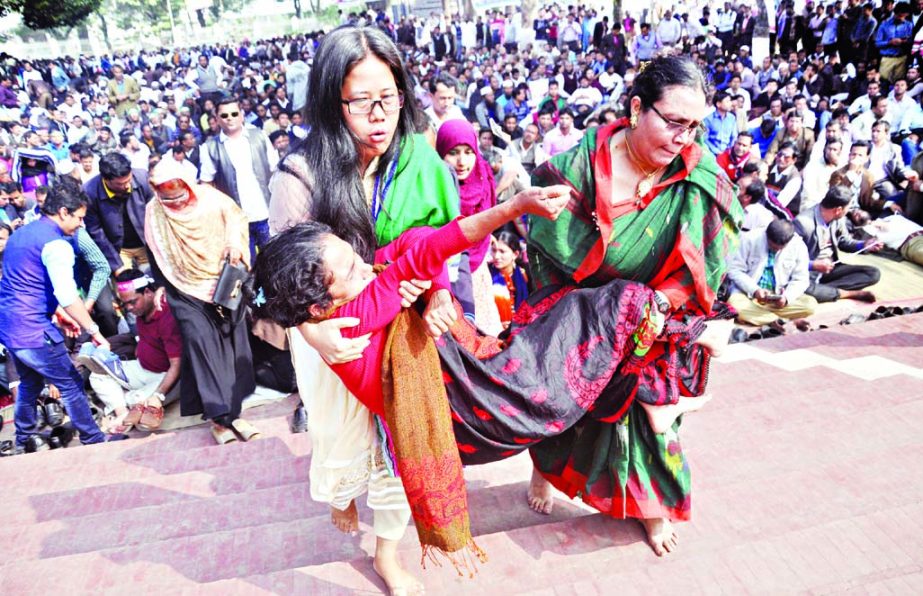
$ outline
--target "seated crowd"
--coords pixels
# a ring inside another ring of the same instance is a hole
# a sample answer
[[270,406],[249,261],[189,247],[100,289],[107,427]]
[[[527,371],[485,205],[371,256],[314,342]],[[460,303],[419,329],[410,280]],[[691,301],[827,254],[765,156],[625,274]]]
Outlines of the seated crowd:
[[[798,15],[784,0],[771,30],[772,52],[757,65],[749,55],[758,11],[743,3],[646,15],[647,23],[628,16],[613,22],[584,7],[544,6],[531,24],[523,25],[519,13],[492,11],[484,17],[404,16],[395,24],[383,13],[344,15],[344,23],[376,26],[395,42],[402,53],[414,96],[426,120],[417,124],[460,183],[463,207],[468,193],[485,191],[466,181],[465,153],[479,156],[474,169],[501,204],[529,186],[531,173],[549,159],[576,146],[587,130],[627,117],[626,100],[636,76],[655,55],[689,54],[708,75],[711,111],[698,127],[699,142],[735,184],[744,213],[740,249],[728,259],[727,298],[741,322],[756,325],[809,317],[819,303],[845,299],[875,301],[867,288],[880,280],[877,268],[841,263],[840,252],[890,252],[922,265],[923,80],[910,41],[920,27],[919,3],[812,6]],[[163,286],[195,288],[184,276],[204,264],[150,244],[175,241],[179,224],[167,218],[161,229],[151,221],[155,196],[165,196],[150,179],[159,164],[179,172],[205,204],[211,186],[234,200],[247,242],[221,257],[250,264],[273,233],[269,206],[288,155],[307,136],[308,79],[322,32],[235,44],[156,49],[50,60],[21,60],[5,55],[0,81],[0,260],[9,238],[42,217],[44,200],[55,187],[75,189],[86,200],[85,226],[74,233],[75,277],[80,297],[110,348],[73,345],[81,335],[69,313],[59,310],[55,321],[72,335],[68,344],[87,371],[86,385],[96,395],[106,431],[157,430],[163,417],[163,405],[177,398],[185,378],[199,369],[181,365],[185,326],[203,324],[171,312]],[[469,284],[454,280],[452,286],[469,316],[489,333],[501,333],[531,290],[524,219],[498,229],[486,252],[487,302],[472,270]],[[255,371],[243,376],[286,391],[293,390],[293,372],[278,359],[288,344],[244,317],[242,337],[221,329]],[[469,121],[477,141],[437,146],[443,126],[457,120]],[[239,403],[216,417],[216,440],[231,440],[220,428],[236,428]],[[8,358],[2,386],[15,395],[18,375]],[[238,434],[256,436],[250,426]]]

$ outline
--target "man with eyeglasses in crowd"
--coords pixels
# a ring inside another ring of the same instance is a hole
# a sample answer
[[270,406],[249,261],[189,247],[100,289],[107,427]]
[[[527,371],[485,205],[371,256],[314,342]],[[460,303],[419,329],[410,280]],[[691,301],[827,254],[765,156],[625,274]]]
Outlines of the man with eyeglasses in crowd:
[[269,241],[268,203],[270,195],[269,180],[279,158],[278,153],[264,133],[260,129],[244,124],[244,117],[236,97],[228,96],[219,100],[216,110],[221,133],[210,138],[202,145],[200,153],[200,182],[211,185],[230,197],[242,208],[249,221],[251,259],[255,258],[257,249]]

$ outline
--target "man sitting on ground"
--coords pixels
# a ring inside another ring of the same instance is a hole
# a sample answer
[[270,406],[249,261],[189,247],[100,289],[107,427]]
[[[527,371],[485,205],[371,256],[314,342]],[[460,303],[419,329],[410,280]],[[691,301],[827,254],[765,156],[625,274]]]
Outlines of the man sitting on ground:
[[876,267],[841,263],[839,259],[839,251],[854,252],[860,251],[877,252],[883,245],[877,240],[862,241],[853,238],[848,230],[844,219],[851,201],[851,190],[842,186],[832,186],[820,204],[813,209],[799,214],[795,221],[795,228],[806,244],[810,259],[811,283],[806,292],[821,303],[844,299],[852,299],[868,302],[876,301],[873,293],[864,289],[879,282],[880,272]]
[[728,276],[732,283],[729,304],[738,311],[738,321],[758,326],[774,323],[778,318],[791,319],[805,318],[812,315],[817,306],[817,301],[804,293],[810,282],[808,267],[809,262],[807,249],[801,238],[795,235],[794,224],[785,220],[774,220],[767,228],[750,231],[742,235],[739,249],[729,262]]
[[[118,295],[128,311],[136,316],[138,343],[136,350],[137,360],[128,360],[106,365],[100,358],[92,358],[90,382],[94,390],[112,414],[111,421],[118,432],[126,432],[133,427],[150,432],[160,427],[163,417],[163,407],[171,391],[178,386],[182,348],[182,341],[179,329],[164,295],[155,281],[137,269],[127,269],[116,276]],[[81,350],[82,355],[88,350]]]

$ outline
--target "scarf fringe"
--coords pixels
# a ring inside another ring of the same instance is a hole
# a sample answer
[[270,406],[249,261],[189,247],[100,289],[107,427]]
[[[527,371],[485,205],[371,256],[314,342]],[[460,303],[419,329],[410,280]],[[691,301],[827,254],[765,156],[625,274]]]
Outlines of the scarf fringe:
[[450,562],[460,577],[468,574],[469,579],[473,579],[478,572],[477,564],[487,564],[488,558],[486,552],[477,545],[472,537],[463,548],[452,552],[448,552],[442,548],[432,545],[422,545],[421,566],[425,571],[427,559],[438,567],[442,567],[442,559],[444,558]]

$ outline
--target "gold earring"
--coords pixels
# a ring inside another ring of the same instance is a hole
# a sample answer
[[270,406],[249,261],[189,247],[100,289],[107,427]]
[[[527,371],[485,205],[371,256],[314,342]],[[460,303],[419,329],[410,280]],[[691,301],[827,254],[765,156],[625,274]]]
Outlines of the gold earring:
[[638,114],[633,112],[630,117],[630,121],[629,121],[631,129],[635,129],[637,127],[638,123]]

